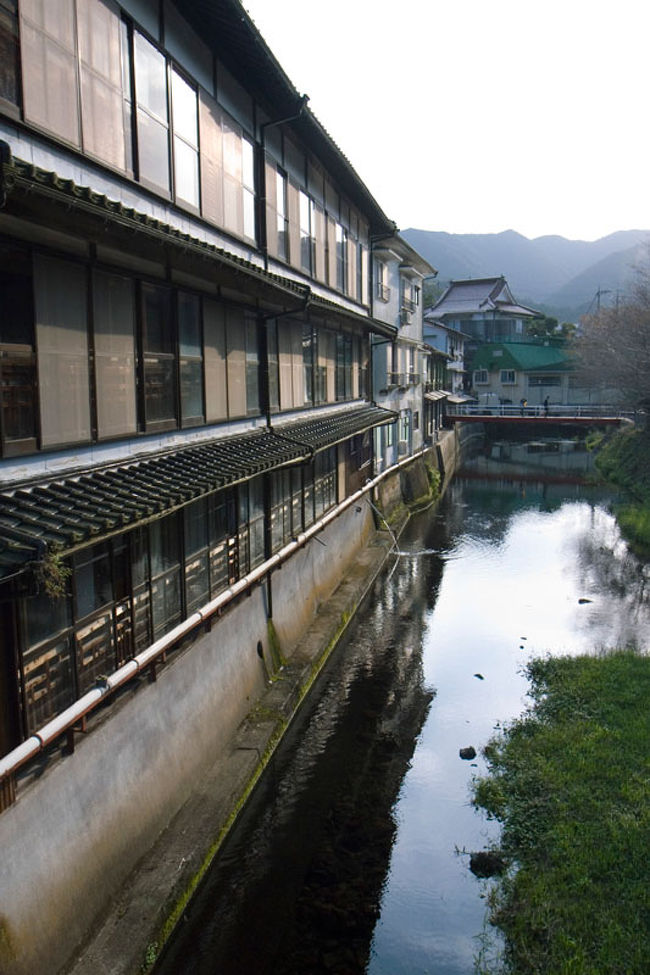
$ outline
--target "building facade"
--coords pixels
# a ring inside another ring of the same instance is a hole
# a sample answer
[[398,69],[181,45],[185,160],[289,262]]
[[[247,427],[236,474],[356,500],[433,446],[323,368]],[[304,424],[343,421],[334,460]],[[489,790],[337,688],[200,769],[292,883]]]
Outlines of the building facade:
[[535,317],[539,317],[540,313],[517,302],[505,278],[499,275],[493,278],[458,280],[452,282],[432,308],[427,310],[428,317],[432,320],[441,322],[466,334],[472,347],[488,342],[510,342],[527,339],[526,325]]
[[424,402],[423,406],[425,443],[432,444],[438,439],[443,426],[446,407],[449,397],[448,367],[451,361],[449,355],[425,343],[423,347],[423,356],[424,368],[423,372]]
[[439,353],[445,355],[447,360],[447,372],[449,392],[456,402],[460,402],[465,396],[466,379],[465,360],[465,347],[468,337],[456,323],[449,325],[440,320],[432,318],[429,311],[425,311],[423,322],[423,338],[425,343]]
[[[1,472],[0,577],[5,607],[2,638],[0,752],[4,754],[95,684],[279,549],[359,485],[371,471],[372,430],[396,419],[370,402],[370,336],[391,340],[399,329],[370,318],[369,257],[371,235],[391,231],[393,226],[289,82],[236,0],[191,4],[137,0],[23,0],[6,5],[3,42],[8,52],[0,94],[2,169],[0,223]],[[416,338],[403,367],[416,373]]]
[[376,403],[396,413],[398,418],[395,423],[376,427],[375,432],[375,462],[378,470],[387,469],[399,459],[421,450],[426,436],[423,393],[424,389],[425,365],[422,332],[422,286],[424,278],[435,274],[434,269],[409,246],[398,233],[374,242],[372,250],[372,271],[371,292],[373,317],[396,330],[395,337],[372,336],[373,393]]
[[475,352],[471,365],[472,391],[482,405],[518,405],[524,399],[530,407],[543,405],[546,400],[550,405],[589,404],[589,392],[575,382],[575,364],[563,341],[540,340],[524,342],[485,344]]
[[[394,226],[281,69],[238,0],[2,0],[0,7],[0,519],[0,809],[3,868],[11,898],[12,949],[27,971],[51,970],[43,960],[55,939],[58,965],[95,917],[103,891],[110,891],[177,807],[180,787],[240,721],[267,678],[275,639],[290,647],[374,525],[370,506],[345,507],[374,473],[373,441],[378,445],[380,470],[423,443],[420,281],[431,269],[396,235]],[[158,702],[121,708],[111,718],[113,738],[91,733],[60,794],[46,775],[17,802],[11,757],[29,748],[45,749],[56,724],[90,696],[168,662],[176,660]],[[75,839],[54,874],[47,872],[57,833],[26,828],[46,802],[52,822],[75,823]],[[391,278],[378,298],[371,266],[371,241],[391,240]],[[55,884],[63,892],[56,932],[35,937],[35,917]],[[374,394],[370,350],[392,350],[379,371],[387,377]],[[202,744],[190,760],[175,727]],[[137,779],[148,803],[120,784]],[[309,541],[321,529],[330,548]],[[78,880],[87,896],[73,900]],[[114,837],[110,851],[99,840]]]

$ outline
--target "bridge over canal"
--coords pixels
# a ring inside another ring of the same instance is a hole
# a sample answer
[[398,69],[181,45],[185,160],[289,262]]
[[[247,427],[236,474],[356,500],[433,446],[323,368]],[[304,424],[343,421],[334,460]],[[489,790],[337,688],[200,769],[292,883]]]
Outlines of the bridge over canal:
[[591,406],[551,405],[547,410],[541,405],[523,407],[508,404],[486,407],[472,403],[452,406],[445,415],[445,424],[450,425],[457,422],[470,423],[482,423],[488,425],[536,426],[541,434],[544,427],[566,426],[587,428],[595,426],[616,426],[635,422],[636,416],[635,411],[617,410],[610,406]]

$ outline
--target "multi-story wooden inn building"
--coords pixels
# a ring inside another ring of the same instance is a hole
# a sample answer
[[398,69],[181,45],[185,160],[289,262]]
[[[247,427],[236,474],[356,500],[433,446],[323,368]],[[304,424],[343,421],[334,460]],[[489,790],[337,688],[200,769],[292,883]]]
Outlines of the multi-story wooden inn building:
[[[344,503],[372,477],[373,429],[395,422],[395,414],[373,403],[369,359],[371,334],[391,341],[397,330],[370,317],[371,243],[396,229],[285,75],[238,0],[0,0],[0,598],[0,757],[46,748],[52,724],[92,692],[102,693],[177,645],[185,621],[182,661],[167,668],[148,707],[142,696],[128,700],[106,724],[111,733],[89,735],[65,767],[65,788],[44,776],[16,797],[16,774],[3,775],[0,843],[15,903],[1,935],[20,958],[32,911],[39,911],[40,870],[47,872],[55,854],[34,824],[44,802],[61,850],[47,896],[59,895],[63,944],[80,932],[98,907],[97,897],[71,905],[71,877],[84,859],[83,889],[110,888],[173,810],[180,785],[238,724],[271,666],[271,629],[280,646],[291,646],[373,526],[370,507]],[[111,831],[115,842],[104,856],[97,832]],[[35,900],[29,907],[19,899],[19,874]],[[74,821],[74,842],[61,826]],[[37,937],[30,958],[38,972]],[[91,794],[94,823],[85,814]]]

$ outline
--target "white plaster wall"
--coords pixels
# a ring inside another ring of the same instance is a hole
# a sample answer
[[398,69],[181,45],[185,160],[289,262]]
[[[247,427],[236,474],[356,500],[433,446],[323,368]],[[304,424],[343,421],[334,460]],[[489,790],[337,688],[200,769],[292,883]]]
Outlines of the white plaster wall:
[[[14,805],[0,815],[0,972],[4,975],[51,975],[65,962],[122,883],[184,801],[193,783],[214,761],[265,687],[265,670],[256,650],[259,639],[269,660],[265,585],[257,587],[187,649],[172,656],[155,683],[145,683],[87,736],[79,736],[75,753],[58,762],[22,792]],[[337,586],[346,567],[374,526],[369,506],[362,502],[358,513],[353,505],[321,533],[274,573],[272,578],[274,621],[285,652],[297,641],[319,606]]]

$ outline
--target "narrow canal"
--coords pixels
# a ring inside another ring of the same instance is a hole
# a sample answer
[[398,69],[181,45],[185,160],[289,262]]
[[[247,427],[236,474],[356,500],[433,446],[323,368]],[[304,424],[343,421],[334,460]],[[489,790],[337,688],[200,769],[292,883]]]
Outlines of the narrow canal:
[[[439,508],[413,518],[400,540],[400,556],[389,564],[327,669],[313,700],[299,717],[190,908],[156,970],[159,975],[318,975],[330,972],[340,975],[472,975],[481,944],[487,884],[469,873],[467,851],[484,848],[496,829],[468,804],[471,778],[485,767],[480,752],[496,725],[520,713],[526,703],[526,683],[520,668],[533,654],[595,652],[614,645],[650,645],[650,612],[646,590],[650,577],[629,553],[607,508],[607,500],[593,488],[469,472],[455,480]],[[479,753],[473,762],[460,759],[459,749],[471,745]]]

